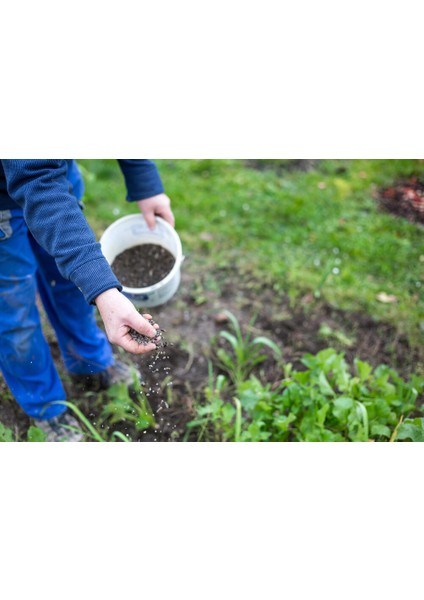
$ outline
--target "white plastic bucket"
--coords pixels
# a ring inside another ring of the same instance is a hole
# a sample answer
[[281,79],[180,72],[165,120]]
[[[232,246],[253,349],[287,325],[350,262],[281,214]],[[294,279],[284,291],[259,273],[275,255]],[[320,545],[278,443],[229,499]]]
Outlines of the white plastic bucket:
[[156,226],[154,230],[149,229],[141,213],[123,217],[117,220],[106,229],[100,239],[101,249],[108,262],[112,264],[117,255],[128,249],[141,244],[157,244],[162,246],[170,252],[175,258],[175,263],[172,269],[165,278],[151,286],[142,288],[135,288],[123,287],[123,292],[137,307],[142,308],[154,307],[165,303],[175,294],[179,286],[181,274],[180,269],[183,259],[181,242],[176,230],[160,217],[156,217]]

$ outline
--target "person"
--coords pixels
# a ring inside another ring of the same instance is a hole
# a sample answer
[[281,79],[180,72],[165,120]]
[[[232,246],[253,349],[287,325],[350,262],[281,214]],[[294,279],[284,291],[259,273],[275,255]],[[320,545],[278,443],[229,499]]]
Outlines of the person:
[[[80,441],[83,433],[74,431],[77,424],[64,405],[66,393],[53,361],[48,344],[43,334],[36,299],[38,293],[56,336],[66,370],[73,376],[91,379],[104,389],[120,381],[131,384],[132,372],[124,363],[113,358],[112,343],[133,354],[143,354],[156,348],[156,344],[139,345],[128,333],[130,327],[153,339],[157,334],[157,329],[149,323],[150,315],[141,315],[130,301],[121,293],[122,287],[102,253],[101,248],[82,212],[83,179],[75,161],[66,159],[24,160],[3,159],[0,164],[0,369],[12,394],[21,407],[47,434],[47,441]],[[118,160],[127,187],[127,200],[137,203],[150,228],[154,228],[156,214],[174,226],[174,216],[155,163],[147,159]],[[96,324],[95,305],[99,311],[106,334]]]

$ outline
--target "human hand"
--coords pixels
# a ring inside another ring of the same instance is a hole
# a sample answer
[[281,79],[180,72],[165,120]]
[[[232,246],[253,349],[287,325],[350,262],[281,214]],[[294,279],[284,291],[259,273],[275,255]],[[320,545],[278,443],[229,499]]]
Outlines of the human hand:
[[129,333],[129,328],[149,337],[154,338],[157,334],[158,325],[153,326],[146,320],[152,317],[148,314],[140,315],[135,308],[131,301],[115,288],[112,288],[99,295],[95,300],[98,309],[104,324],[107,336],[111,343],[120,346],[125,350],[134,354],[142,354],[147,353],[158,348],[154,342],[143,345],[134,340]]
[[137,201],[137,203],[144,217],[149,228],[154,230],[155,224],[155,215],[162,217],[166,221],[174,228],[175,221],[173,213],[170,205],[171,203],[169,198],[166,194],[162,193],[155,196]]

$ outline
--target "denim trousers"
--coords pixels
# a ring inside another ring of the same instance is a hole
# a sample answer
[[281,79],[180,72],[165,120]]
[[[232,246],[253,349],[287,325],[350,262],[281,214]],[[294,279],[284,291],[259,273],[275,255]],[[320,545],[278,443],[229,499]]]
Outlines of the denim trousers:
[[111,347],[104,333],[96,324],[94,308],[87,303],[79,289],[70,281],[66,280],[60,275],[54,259],[40,247],[27,228],[21,208],[0,211],[0,369],[14,397],[24,411],[33,418],[49,419],[65,411],[65,405],[51,403],[65,401],[66,394],[53,360],[48,343],[43,335],[39,313],[36,302],[37,291],[55,333],[66,370],[72,374],[93,374],[101,371],[113,364],[114,360]]

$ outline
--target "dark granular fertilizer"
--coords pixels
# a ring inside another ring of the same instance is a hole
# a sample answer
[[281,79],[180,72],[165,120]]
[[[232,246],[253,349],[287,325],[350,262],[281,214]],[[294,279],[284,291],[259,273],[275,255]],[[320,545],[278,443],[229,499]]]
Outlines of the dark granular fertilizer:
[[112,264],[113,271],[122,284],[127,287],[136,288],[141,288],[148,287],[163,280],[169,273],[172,269],[175,263],[175,257],[166,249],[162,246],[157,244],[142,244],[128,249],[116,256]]
[[[166,331],[162,329],[157,329],[157,334],[155,338],[151,338],[143,334],[142,334],[131,328],[130,327],[128,333],[130,334],[131,338],[141,345],[145,346],[151,343],[155,344],[157,348],[162,348],[168,346],[168,343],[165,338],[163,334]],[[149,323],[154,326],[157,323],[152,319],[148,319]]]

